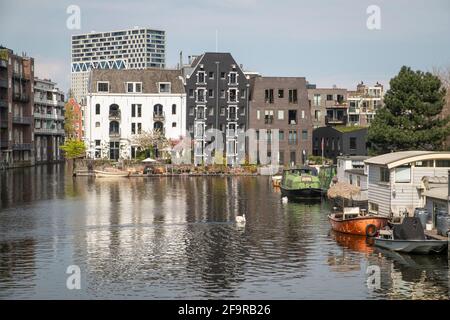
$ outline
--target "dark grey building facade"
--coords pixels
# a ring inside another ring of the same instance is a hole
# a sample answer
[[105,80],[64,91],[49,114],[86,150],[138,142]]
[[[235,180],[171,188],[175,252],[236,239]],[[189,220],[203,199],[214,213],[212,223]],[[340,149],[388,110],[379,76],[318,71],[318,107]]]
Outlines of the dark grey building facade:
[[332,159],[335,164],[338,156],[363,156],[367,155],[367,128],[335,127],[327,126],[329,127],[322,127],[318,128],[313,131],[313,154],[316,156],[322,156],[322,146],[323,148],[323,155],[325,158]]
[[[190,66],[190,72],[186,76],[185,83],[187,98],[186,127],[194,141],[194,164],[201,164],[208,160],[205,148],[213,141],[205,133],[210,129],[217,129],[223,132],[224,155],[228,165],[236,165],[238,161],[238,148],[245,148],[245,144],[238,144],[238,129],[245,131],[248,127],[249,98],[248,100],[249,83],[240,66],[234,59],[230,53],[211,53],[207,52],[196,58]],[[216,157],[221,155],[212,154]]]
[[[278,163],[285,166],[300,165],[305,163],[312,150],[312,134],[313,126],[308,99],[307,87],[307,83],[304,77],[273,77],[257,76],[250,79],[251,86],[250,95],[250,112],[249,127],[256,130],[257,134],[258,140],[266,140],[269,145],[274,138],[274,130],[278,129],[279,150],[277,155],[271,155],[271,148],[267,147],[268,157],[277,156]],[[261,128],[266,130],[266,137],[262,136]]]

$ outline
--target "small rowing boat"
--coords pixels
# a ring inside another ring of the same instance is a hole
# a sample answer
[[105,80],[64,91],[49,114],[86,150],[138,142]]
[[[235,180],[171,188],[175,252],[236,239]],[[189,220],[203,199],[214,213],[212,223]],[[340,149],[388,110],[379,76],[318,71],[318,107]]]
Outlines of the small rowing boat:
[[94,171],[96,179],[97,178],[113,178],[128,177],[130,176],[130,172],[126,171],[104,171],[96,170]]

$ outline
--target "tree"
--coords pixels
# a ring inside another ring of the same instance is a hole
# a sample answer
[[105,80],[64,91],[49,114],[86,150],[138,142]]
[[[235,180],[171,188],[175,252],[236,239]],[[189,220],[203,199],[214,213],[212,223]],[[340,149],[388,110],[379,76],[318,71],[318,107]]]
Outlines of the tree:
[[66,136],[70,139],[76,138],[76,134],[75,123],[78,119],[76,114],[75,114],[73,106],[69,100],[66,104],[65,107],[65,111],[64,118],[65,116],[64,123],[64,128]]
[[83,141],[75,139],[69,139],[65,141],[64,145],[61,145],[59,148],[65,152],[65,158],[67,159],[71,159],[73,162],[73,173],[75,176],[76,164],[76,159],[84,157],[86,152],[86,147]]
[[396,77],[392,78],[390,82],[390,87],[385,96],[385,107],[378,110],[376,115],[368,131],[368,143],[371,154],[380,154],[392,151],[411,150],[440,150],[444,140],[449,133],[449,117],[442,117],[441,112],[445,103],[444,99],[446,92],[439,78],[428,72],[414,71],[404,65]]
[[[441,81],[443,86],[446,90],[446,105],[445,105],[441,114],[442,117],[450,116],[450,66],[446,66],[448,67],[434,68],[433,69],[432,73],[438,77]],[[446,150],[450,150],[450,136],[448,135],[445,142],[444,143],[444,149]]]
[[142,151],[149,151],[151,157],[156,157],[155,149],[162,150],[170,146],[169,142],[162,132],[161,130],[156,129],[151,131],[142,131],[141,133],[134,135],[132,139],[132,143],[138,147]]

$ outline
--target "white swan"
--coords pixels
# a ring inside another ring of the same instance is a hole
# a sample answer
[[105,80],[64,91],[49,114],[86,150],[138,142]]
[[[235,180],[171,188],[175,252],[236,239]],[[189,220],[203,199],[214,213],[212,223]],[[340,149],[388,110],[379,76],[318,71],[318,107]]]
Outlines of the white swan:
[[285,203],[283,204],[288,203],[288,198],[285,196],[286,197],[282,197],[282,203]]
[[242,216],[237,216],[235,217],[235,221],[238,223],[244,223],[246,222],[246,218],[244,213]]

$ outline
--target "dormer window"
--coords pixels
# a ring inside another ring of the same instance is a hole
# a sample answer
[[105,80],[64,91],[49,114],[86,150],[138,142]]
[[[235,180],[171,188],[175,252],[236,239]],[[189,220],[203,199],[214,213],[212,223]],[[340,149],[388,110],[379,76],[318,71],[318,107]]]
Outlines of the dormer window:
[[141,93],[142,91],[142,82],[127,82],[126,85],[126,92],[129,93]]
[[97,82],[97,92],[109,92],[109,82]]
[[160,82],[159,85],[159,93],[171,93],[171,83],[169,82]]

